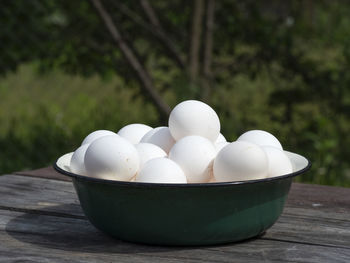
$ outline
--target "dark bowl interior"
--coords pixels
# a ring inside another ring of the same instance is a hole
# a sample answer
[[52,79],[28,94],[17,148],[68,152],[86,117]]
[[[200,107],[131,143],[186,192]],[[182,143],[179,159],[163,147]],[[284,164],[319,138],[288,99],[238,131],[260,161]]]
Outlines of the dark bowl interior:
[[270,178],[255,180],[235,182],[191,184],[164,184],[115,181],[88,177],[71,173],[69,167],[71,153],[64,155],[58,159],[54,166],[57,171],[72,178],[73,183],[79,198],[83,211],[92,224],[102,231],[119,239],[134,242],[162,245],[210,245],[237,241],[250,238],[259,235],[273,225],[281,214],[294,176],[304,173],[310,168],[311,164],[304,156],[285,151],[292,161],[294,172],[286,175]]

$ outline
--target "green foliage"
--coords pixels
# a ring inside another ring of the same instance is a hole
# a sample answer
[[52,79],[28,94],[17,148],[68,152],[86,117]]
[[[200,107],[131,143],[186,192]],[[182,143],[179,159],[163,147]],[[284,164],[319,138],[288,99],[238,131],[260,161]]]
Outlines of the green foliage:
[[[251,129],[264,129],[276,135],[287,149],[307,156],[313,163],[312,171],[297,179],[306,182],[350,186],[350,136],[350,75],[348,71],[350,64],[350,5],[344,1],[238,1],[224,0],[216,2],[213,56],[213,81],[208,103],[214,107],[222,121],[222,130],[228,139],[233,140],[244,131]],[[0,22],[3,26],[0,32],[0,71],[3,76],[0,82],[0,94],[2,101],[0,108],[0,173],[46,165],[64,152],[73,150],[87,133],[95,129],[108,129],[117,130],[126,123],[141,122],[156,126],[159,122],[158,114],[141,91],[132,71],[88,1],[14,1],[3,1]],[[156,87],[168,104],[173,106],[181,100],[200,97],[202,91],[200,81],[190,83],[186,71],[179,69],[157,38],[143,27],[130,19],[115,1],[103,0],[105,5],[127,41],[131,43],[153,78]],[[181,57],[186,58],[191,35],[192,3],[185,1],[151,1],[165,31],[174,42]],[[147,21],[144,12],[134,1],[119,1],[136,16]]]
[[2,100],[0,115],[0,170],[1,174],[22,169],[37,168],[44,165],[52,164],[55,159],[63,153],[72,151],[78,147],[85,136],[92,131],[99,129],[108,129],[116,131],[126,124],[134,122],[143,122],[153,125],[158,125],[158,116],[153,107],[138,95],[138,87],[126,87],[121,79],[114,77],[107,81],[102,80],[96,76],[85,78],[77,76],[68,76],[59,71],[51,72],[43,76],[36,73],[33,65],[20,66],[17,74],[10,74],[0,82],[0,92]]

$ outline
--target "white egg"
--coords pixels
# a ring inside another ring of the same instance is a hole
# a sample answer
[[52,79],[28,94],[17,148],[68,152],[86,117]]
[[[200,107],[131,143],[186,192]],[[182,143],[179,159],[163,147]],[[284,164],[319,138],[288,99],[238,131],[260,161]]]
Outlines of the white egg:
[[213,160],[216,155],[216,151],[211,141],[203,137],[199,136],[186,136],[175,143],[171,150],[169,154],[169,158],[177,163],[181,167],[185,174],[189,183],[204,183],[209,181],[210,176],[212,172],[212,168]]
[[70,169],[73,173],[81,175],[86,175],[86,171],[84,161],[85,154],[87,149],[90,144],[85,144],[76,149],[76,150],[73,154],[70,163]]
[[286,154],[281,150],[275,147],[267,146],[262,146],[262,148],[265,152],[267,154],[269,166],[268,173],[268,177],[280,176],[283,175],[288,174],[293,172],[293,169],[292,164],[290,160]]
[[272,146],[277,148],[281,150],[283,150],[281,143],[278,140],[275,136],[265,131],[261,130],[252,130],[242,134],[237,140],[238,141],[245,141],[249,142],[254,143],[260,146]]
[[95,140],[104,136],[113,135],[117,135],[117,134],[111,131],[107,130],[98,130],[91,133],[83,140],[82,145],[87,144],[89,144]]
[[213,169],[214,175],[217,182],[238,181],[242,181],[249,180],[266,178],[268,171],[268,159],[266,153],[257,145],[249,142],[241,141],[237,141],[231,143],[223,148],[218,154],[215,159]]
[[219,133],[219,135],[215,141],[214,144],[222,143],[223,142],[227,142],[226,138],[224,137],[222,133]]
[[136,145],[135,146],[138,152],[140,160],[140,168],[142,168],[145,163],[150,160],[156,158],[162,157],[166,157],[167,155],[165,151],[159,147],[153,144],[147,143],[140,143]]
[[167,154],[175,143],[175,141],[170,132],[168,127],[159,127],[150,131],[150,135],[149,137],[146,133],[147,138],[142,138],[141,142],[148,143],[150,143],[158,146],[163,149]]
[[167,158],[156,158],[148,161],[144,165],[139,172],[136,177],[136,182],[157,183],[187,183],[186,177],[184,173],[180,167],[173,161]]
[[145,134],[140,141],[140,143],[146,143],[151,136],[157,131],[162,128],[166,126],[160,126],[162,127],[158,127],[154,128]]
[[224,147],[229,144],[231,143],[228,142],[221,142],[217,143],[214,145],[217,153]]
[[84,161],[87,175],[94,177],[115,180],[128,181],[138,172],[139,166],[139,157],[135,146],[125,139],[119,136],[104,136],[92,142],[86,151]]
[[134,144],[135,144],[139,143],[143,136],[153,128],[149,126],[142,124],[136,123],[134,124],[130,124],[125,126],[119,130],[117,134],[126,139],[130,142]]
[[178,104],[171,112],[169,118],[169,128],[172,135],[175,140],[179,140],[185,136],[196,135],[204,137],[208,139],[213,142],[215,142],[219,135],[220,131],[220,122],[218,116],[214,110],[208,105],[202,102],[194,100],[188,100]]

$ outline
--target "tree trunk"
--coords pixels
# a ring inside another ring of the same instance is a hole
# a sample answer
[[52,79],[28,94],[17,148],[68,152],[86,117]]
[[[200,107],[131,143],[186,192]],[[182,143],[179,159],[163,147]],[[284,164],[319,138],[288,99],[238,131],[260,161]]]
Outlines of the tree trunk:
[[189,72],[191,81],[194,82],[197,78],[197,77],[199,70],[199,55],[200,47],[201,35],[202,27],[203,5],[203,0],[194,0],[193,15],[192,26],[192,30],[189,57]]
[[166,33],[162,27],[156,14],[154,10],[148,0],[141,0],[140,2],[142,7],[149,20],[154,28],[154,29],[150,31],[156,36],[157,36],[170,56],[174,59],[178,66],[183,70],[185,67],[185,63],[180,54],[177,50],[176,47],[171,39]]
[[157,16],[154,10],[150,4],[148,0],[141,0],[140,2],[148,18],[155,27],[161,28],[161,25]]
[[102,19],[113,40],[119,47],[127,61],[134,70],[135,71],[143,89],[148,94],[160,113],[161,120],[166,120],[170,112],[170,108],[163,100],[160,95],[156,90],[153,84],[152,79],[135,54],[132,48],[128,46],[128,45],[122,37],[117,27],[113,21],[111,17],[102,4],[100,0],[91,0],[92,3],[101,19]]
[[208,0],[207,6],[206,17],[206,28],[204,45],[204,49],[203,72],[203,80],[202,85],[203,89],[202,94],[202,100],[207,101],[208,101],[209,97],[210,97],[212,81],[212,75],[211,66],[212,60],[213,38],[214,25],[215,5],[215,0]]

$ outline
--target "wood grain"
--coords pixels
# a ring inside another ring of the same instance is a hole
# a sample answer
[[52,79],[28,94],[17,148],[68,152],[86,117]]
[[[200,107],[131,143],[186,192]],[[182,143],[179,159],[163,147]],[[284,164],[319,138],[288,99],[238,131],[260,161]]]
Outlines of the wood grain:
[[235,261],[252,262],[276,261],[291,262],[346,262],[350,255],[350,249],[320,246],[312,244],[294,243],[276,240],[262,239],[254,239],[244,242],[219,246],[195,247],[166,247],[150,246],[119,241],[111,238],[99,232],[86,221],[70,218],[60,218],[60,220],[53,216],[17,212],[4,210],[0,210],[0,244],[0,255],[8,261],[5,262],[12,262],[28,256],[36,262],[56,261],[85,262],[101,262],[117,260],[121,262],[231,262]]
[[301,207],[319,210],[337,212],[341,213],[344,212],[350,213],[350,188],[328,186],[296,183],[293,183],[288,198],[287,204],[290,206]]
[[[350,212],[350,193],[349,195],[350,188],[337,187],[317,185],[296,183],[293,183],[288,198],[287,205],[289,206],[302,207],[307,208],[327,211],[328,210],[340,212]],[[14,174],[58,180],[67,181],[71,181],[70,178],[57,172],[50,166],[43,168],[39,169],[30,171],[25,171],[17,172]]]
[[197,247],[161,247],[127,243],[108,237],[97,230],[87,221],[81,209],[71,182],[43,178],[49,174],[43,169],[39,178],[34,175],[5,175],[0,177],[0,262],[15,262],[23,260],[35,262],[151,262],[230,262],[234,261],[255,262],[275,261],[292,262],[349,262],[350,254],[350,189],[345,188],[297,184],[293,184],[284,212],[274,226],[262,237],[243,242],[219,246]]
[[51,166],[47,167],[34,170],[26,171],[19,171],[14,173],[14,174],[32,176],[32,177],[47,178],[56,180],[67,181],[71,181],[70,177],[63,175],[59,173]]
[[12,175],[4,175],[0,177],[0,207],[14,210],[18,209],[37,210],[48,212],[53,212],[79,216],[83,216],[83,214],[73,186],[71,182],[67,182],[40,178],[34,178],[26,176]]
[[[15,211],[25,212],[31,214],[41,214],[57,216],[58,217],[85,218],[78,201],[73,187],[71,183],[46,179],[14,175],[8,175],[0,178],[0,195],[9,197],[0,199],[0,208]],[[265,237],[284,241],[313,243],[321,245],[328,245],[344,247],[348,247],[350,238],[350,215],[346,212],[334,212],[324,211],[322,206],[312,206],[300,207],[300,202],[296,205],[292,203],[287,205],[282,215],[275,225],[267,231]],[[338,197],[339,201],[342,198]]]

